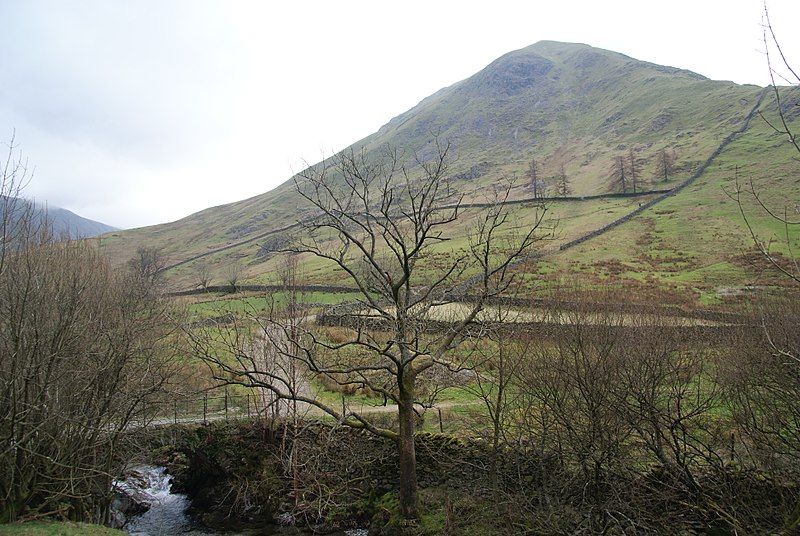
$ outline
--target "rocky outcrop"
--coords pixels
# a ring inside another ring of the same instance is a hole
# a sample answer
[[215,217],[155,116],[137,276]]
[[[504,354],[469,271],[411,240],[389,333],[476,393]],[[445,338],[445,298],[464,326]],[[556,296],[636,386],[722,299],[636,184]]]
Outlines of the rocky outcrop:
[[146,512],[151,507],[152,501],[152,497],[145,492],[147,484],[143,474],[139,471],[135,469],[131,469],[125,472],[121,481],[114,482],[113,497],[110,507],[110,526],[113,528],[122,528],[131,517]]

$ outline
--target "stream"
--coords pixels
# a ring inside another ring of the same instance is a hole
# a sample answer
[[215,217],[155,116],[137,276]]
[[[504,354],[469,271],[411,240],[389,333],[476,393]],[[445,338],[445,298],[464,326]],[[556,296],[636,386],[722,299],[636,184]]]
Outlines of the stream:
[[149,506],[148,510],[143,513],[130,517],[123,527],[124,531],[133,536],[156,536],[180,534],[203,536],[216,534],[203,528],[186,513],[190,503],[186,495],[171,492],[171,477],[167,475],[163,467],[145,466],[137,466],[131,473],[136,476],[131,476],[114,484],[137,500]]
[[[123,527],[124,532],[132,536],[168,536],[175,535],[198,536],[215,536],[223,534],[230,536],[270,535],[275,536],[300,536],[312,533],[296,527],[275,525],[265,526],[243,532],[219,532],[205,527],[187,511],[191,504],[187,496],[179,493],[171,493],[171,478],[163,467],[141,465],[133,468],[125,479],[116,481],[115,486],[137,502],[150,507],[144,512],[128,517]],[[366,536],[368,531],[362,528],[336,533],[342,536]]]

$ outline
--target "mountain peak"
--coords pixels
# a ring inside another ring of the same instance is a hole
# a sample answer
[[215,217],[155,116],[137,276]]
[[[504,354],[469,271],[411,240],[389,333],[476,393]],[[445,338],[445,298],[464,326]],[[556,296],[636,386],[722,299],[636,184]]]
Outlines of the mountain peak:
[[616,67],[630,69],[639,68],[663,74],[683,76],[696,80],[708,80],[707,77],[689,70],[658,64],[634,58],[621,53],[597,47],[584,43],[563,42],[550,40],[542,40],[523,48],[510,52],[495,60],[490,66],[503,59],[537,56],[559,64],[566,69],[573,69],[584,72],[595,68],[610,69]]
[[54,236],[59,238],[64,237],[72,239],[87,238],[118,230],[117,228],[106,224],[83,217],[69,210],[37,201],[16,197],[0,196],[0,220],[7,209],[13,220],[24,214],[30,213],[36,223],[47,221]]

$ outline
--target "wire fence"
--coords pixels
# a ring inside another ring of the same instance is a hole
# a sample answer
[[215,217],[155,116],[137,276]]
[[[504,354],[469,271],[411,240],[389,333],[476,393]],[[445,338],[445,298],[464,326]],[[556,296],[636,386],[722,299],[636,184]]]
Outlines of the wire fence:
[[280,415],[281,407],[287,401],[279,401],[268,393],[231,393],[226,389],[214,392],[206,392],[199,395],[183,396],[148,404],[142,411],[139,424],[147,426],[186,423],[206,423],[219,420],[248,419]]
[[[162,426],[177,424],[207,424],[211,422],[251,419],[268,419],[273,420],[294,415],[301,418],[315,416],[324,418],[325,414],[309,404],[286,399],[279,399],[268,390],[254,391],[250,393],[232,393],[225,388],[196,395],[182,396],[151,403],[144,408],[139,417],[133,424],[137,427]],[[363,415],[370,415],[371,419],[390,420],[396,417],[396,406],[389,404],[370,403],[364,400],[343,400],[342,414],[353,412]],[[444,431],[445,420],[442,409],[448,414],[457,408],[475,405],[476,401],[466,402],[450,402],[446,401],[427,408],[419,407],[420,426],[423,414],[432,427]]]

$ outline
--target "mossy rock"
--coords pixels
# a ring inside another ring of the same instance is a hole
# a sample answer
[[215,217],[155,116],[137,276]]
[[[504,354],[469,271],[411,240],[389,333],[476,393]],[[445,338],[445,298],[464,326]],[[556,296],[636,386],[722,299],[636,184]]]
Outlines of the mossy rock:
[[370,536],[430,536],[443,534],[446,522],[444,510],[425,508],[431,491],[423,490],[421,494],[422,510],[419,520],[411,520],[403,518],[400,514],[399,499],[397,492],[390,492],[379,498],[375,504],[375,513],[372,519],[369,532]]

